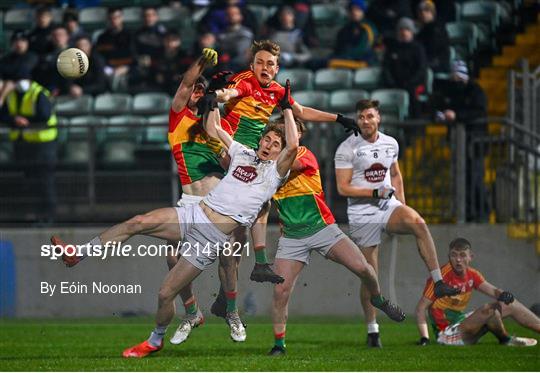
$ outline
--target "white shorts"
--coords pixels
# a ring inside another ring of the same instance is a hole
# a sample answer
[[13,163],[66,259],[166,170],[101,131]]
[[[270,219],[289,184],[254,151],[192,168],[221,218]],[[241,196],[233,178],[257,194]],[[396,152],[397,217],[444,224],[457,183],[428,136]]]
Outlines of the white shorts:
[[338,242],[347,236],[338,228],[337,224],[330,224],[316,233],[310,236],[296,239],[292,238],[280,237],[275,258],[294,260],[309,264],[309,262],[311,251],[316,251],[320,254],[326,257],[330,249]]
[[402,206],[402,203],[398,200],[392,197],[384,206],[384,208],[370,211],[370,213],[362,214],[361,213],[349,214],[349,235],[356,245],[362,248],[378,245],[381,241],[381,236],[392,214],[397,207]]
[[208,218],[198,203],[182,207],[176,207],[181,230],[182,230],[183,241],[180,255],[193,265],[202,271],[209,267],[216,259],[223,244],[229,242],[230,236],[220,231]]
[[[182,207],[186,207],[192,205],[197,204],[204,199],[204,196],[197,196],[183,193],[181,199],[177,201],[177,206]],[[191,229],[191,225],[193,224],[193,216],[185,216],[182,220],[179,214],[178,216],[180,222],[181,234],[181,241],[185,240],[184,239],[185,232]],[[177,211],[178,214],[178,208]]]
[[177,201],[177,206],[182,207],[182,206],[186,206],[192,204],[196,204],[203,200],[206,196],[197,196],[184,193],[183,192],[181,199]]

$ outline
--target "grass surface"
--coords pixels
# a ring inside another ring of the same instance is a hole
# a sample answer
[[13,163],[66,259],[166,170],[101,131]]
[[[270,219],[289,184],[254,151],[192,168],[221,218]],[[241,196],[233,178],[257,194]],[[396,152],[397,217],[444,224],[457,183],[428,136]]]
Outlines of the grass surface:
[[[388,322],[381,325],[383,348],[379,350],[369,349],[365,346],[365,328],[360,321],[349,318],[290,318],[287,335],[287,356],[271,357],[266,356],[273,343],[272,329],[268,319],[246,317],[248,338],[245,343],[233,344],[228,335],[228,328],[223,321],[212,317],[202,327],[195,329],[190,337],[184,344],[174,346],[167,342],[177,325],[177,321],[169,329],[164,350],[144,359],[125,359],[121,357],[123,349],[142,341],[148,336],[153,324],[150,318],[97,319],[83,320],[0,320],[0,371],[202,371],[327,371],[420,371],[424,370],[445,371],[540,371],[540,347],[524,348],[500,346],[492,335],[485,336],[478,345],[465,347],[452,347],[433,345],[419,347],[414,344],[418,337],[414,321],[397,324]],[[538,338],[536,334],[508,322],[509,331],[518,335]]]

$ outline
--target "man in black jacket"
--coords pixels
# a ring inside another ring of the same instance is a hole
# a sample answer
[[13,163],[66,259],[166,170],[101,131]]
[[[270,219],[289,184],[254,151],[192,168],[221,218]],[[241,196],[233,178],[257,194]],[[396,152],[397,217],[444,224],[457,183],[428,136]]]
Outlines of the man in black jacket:
[[416,40],[424,46],[429,67],[435,72],[441,72],[448,73],[450,70],[450,63],[449,58],[450,54],[448,34],[444,25],[439,23],[436,18],[436,11],[435,4],[429,0],[425,0],[420,3],[418,7],[418,19],[421,25],[420,30],[416,36]]

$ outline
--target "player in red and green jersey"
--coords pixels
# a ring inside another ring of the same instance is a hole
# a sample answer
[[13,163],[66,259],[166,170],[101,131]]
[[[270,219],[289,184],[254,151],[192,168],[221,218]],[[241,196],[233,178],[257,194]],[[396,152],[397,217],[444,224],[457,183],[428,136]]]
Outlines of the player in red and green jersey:
[[[471,245],[469,241],[463,238],[457,238],[450,243],[449,252],[449,262],[440,268],[445,283],[461,290],[460,294],[449,297],[436,298],[434,294],[434,284],[432,279],[428,279],[422,296],[416,308],[417,324],[421,337],[418,345],[425,345],[429,343],[429,335],[426,317],[427,310],[438,343],[446,345],[463,345],[474,344],[488,331],[493,333],[499,340],[501,344],[513,346],[533,346],[537,343],[536,339],[509,336],[501,319],[508,316],[523,326],[540,333],[540,319],[515,299],[510,292],[501,290],[486,281],[481,273],[470,266],[472,259]],[[473,290],[477,290],[497,300],[495,303],[486,304],[470,313],[464,313],[471,298]]]
[[[343,265],[360,278],[373,291],[371,301],[374,306],[380,309],[395,321],[403,321],[405,316],[399,307],[382,297],[375,271],[355,244],[339,229],[331,212],[325,202],[317,159],[311,151],[302,145],[291,168],[291,173],[286,183],[274,194],[273,199],[276,204],[282,229],[282,235],[279,240],[275,263],[275,272],[286,280],[274,287],[272,314],[275,343],[269,355],[285,355],[285,338],[288,304],[295,282],[304,266],[308,264],[311,251],[316,251],[327,258]],[[300,137],[305,130],[302,122],[297,120],[298,133]]]

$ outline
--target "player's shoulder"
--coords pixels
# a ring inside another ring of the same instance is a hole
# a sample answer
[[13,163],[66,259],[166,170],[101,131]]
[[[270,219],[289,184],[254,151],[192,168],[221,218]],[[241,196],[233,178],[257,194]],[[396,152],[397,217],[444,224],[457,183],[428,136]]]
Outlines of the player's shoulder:
[[474,276],[479,277],[483,277],[483,274],[478,270],[477,269],[472,267],[468,267],[467,270],[468,274]]
[[247,70],[239,72],[237,74],[233,75],[230,81],[235,83],[239,82],[243,80],[249,80],[255,77],[254,72],[250,70]]
[[379,141],[385,143],[389,143],[393,145],[398,145],[398,144],[397,140],[393,137],[382,132],[379,132]]
[[443,278],[443,279],[449,276],[452,276],[453,272],[453,270],[450,262],[448,262],[440,268],[441,270],[441,274]]
[[352,134],[340,143],[337,149],[336,153],[342,153],[346,152],[351,151],[356,147],[361,144],[361,136],[356,136]]

